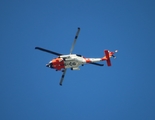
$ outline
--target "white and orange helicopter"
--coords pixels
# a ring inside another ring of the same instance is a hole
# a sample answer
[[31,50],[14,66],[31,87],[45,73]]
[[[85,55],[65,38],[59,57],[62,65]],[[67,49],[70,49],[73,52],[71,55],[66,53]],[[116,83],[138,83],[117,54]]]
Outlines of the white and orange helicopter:
[[100,64],[95,62],[106,61],[108,66],[111,66],[111,63],[110,58],[112,57],[117,58],[113,55],[118,51],[116,50],[113,52],[108,51],[110,50],[104,50],[105,56],[101,58],[85,58],[84,56],[77,54],[72,54],[72,52],[73,50],[77,39],[80,31],[80,28],[78,28],[77,33],[76,32],[75,38],[70,50],[70,54],[65,55],[60,53],[59,53],[49,50],[39,47],[35,47],[35,49],[36,49],[46,52],[59,56],[57,58],[53,59],[47,64],[46,63],[46,67],[48,67],[56,70],[57,71],[62,71],[63,73],[59,84],[62,86],[62,83],[66,73],[67,69],[70,68],[72,70],[80,70],[80,68],[78,67],[85,65],[83,64],[87,64],[87,63],[99,66],[104,66],[104,64]]

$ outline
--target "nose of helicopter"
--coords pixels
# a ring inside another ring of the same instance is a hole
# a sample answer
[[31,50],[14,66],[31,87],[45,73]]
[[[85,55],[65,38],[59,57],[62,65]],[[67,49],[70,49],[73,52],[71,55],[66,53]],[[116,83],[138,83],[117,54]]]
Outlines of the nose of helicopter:
[[47,64],[46,63],[46,67],[54,68],[53,67],[53,63],[52,62]]

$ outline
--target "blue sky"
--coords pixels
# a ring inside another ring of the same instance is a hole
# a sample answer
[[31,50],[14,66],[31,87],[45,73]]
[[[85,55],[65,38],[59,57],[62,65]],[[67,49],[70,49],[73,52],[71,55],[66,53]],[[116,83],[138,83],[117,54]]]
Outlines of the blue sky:
[[[155,56],[154,52],[155,46],[155,0],[99,0],[95,1],[91,0],[80,1],[70,0],[62,0],[56,1],[50,0],[38,1],[25,0],[21,1],[17,0],[7,0],[5,1],[0,1],[0,52],[1,60],[0,64],[1,68],[0,75],[0,120],[7,120],[88,120],[155,120]],[[84,55],[86,57],[102,57],[104,49],[108,49],[112,51],[118,48],[117,59],[112,59],[112,67],[107,67],[105,62],[105,67],[100,67],[92,65],[86,65],[78,71],[74,71],[68,70],[65,77],[62,88],[58,85],[62,73],[45,67],[45,64],[57,56],[35,50],[35,46],[39,46],[48,49],[65,54],[69,53],[78,26],[81,28],[80,34],[73,52]]]

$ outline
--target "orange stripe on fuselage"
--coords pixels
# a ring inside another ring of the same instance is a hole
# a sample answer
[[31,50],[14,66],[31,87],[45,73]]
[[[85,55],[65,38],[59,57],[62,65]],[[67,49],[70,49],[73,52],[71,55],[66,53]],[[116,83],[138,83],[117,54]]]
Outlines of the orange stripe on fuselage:
[[91,62],[89,58],[84,58],[86,62],[86,63],[90,63]]
[[103,56],[105,57],[101,58],[102,61],[107,60],[106,56]]

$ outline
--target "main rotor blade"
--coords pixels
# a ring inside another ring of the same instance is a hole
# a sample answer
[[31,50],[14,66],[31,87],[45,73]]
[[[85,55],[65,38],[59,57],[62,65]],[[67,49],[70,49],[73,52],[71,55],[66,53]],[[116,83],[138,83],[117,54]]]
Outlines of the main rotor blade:
[[70,51],[70,53],[71,55],[73,50],[77,39],[80,31],[80,29],[79,27],[75,36],[75,38]]
[[63,72],[61,79],[59,84],[62,86],[62,83],[65,76],[66,72],[67,69],[66,68]]
[[58,56],[62,55],[64,55],[53,51],[51,51],[40,47],[36,47],[34,48],[45,52],[47,52]]
[[104,64],[95,63],[91,62],[93,63],[88,63],[91,64],[99,66],[104,66]]

